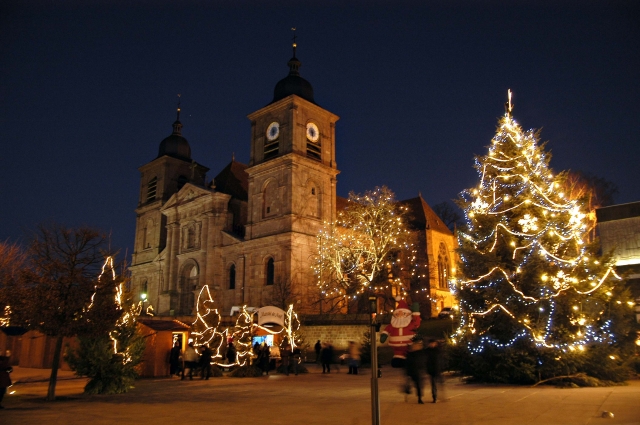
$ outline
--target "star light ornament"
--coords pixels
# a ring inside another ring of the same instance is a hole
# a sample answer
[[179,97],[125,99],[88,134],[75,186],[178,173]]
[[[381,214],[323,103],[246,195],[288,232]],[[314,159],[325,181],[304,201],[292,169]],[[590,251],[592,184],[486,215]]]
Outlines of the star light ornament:
[[[480,353],[487,346],[506,347],[526,337],[538,347],[567,351],[583,350],[587,344],[600,342],[613,343],[616,339],[607,316],[610,312],[610,301],[619,279],[609,264],[600,262],[595,248],[586,243],[589,215],[580,200],[566,198],[562,191],[564,174],[555,175],[548,166],[550,156],[538,142],[538,135],[534,130],[524,131],[511,115],[513,107],[509,90],[509,100],[487,154],[474,159],[479,178],[478,186],[462,192],[459,204],[464,210],[468,226],[458,234],[461,258],[460,277],[454,282],[460,298],[461,323],[452,340],[466,343],[470,352]],[[570,307],[579,303],[582,307],[579,313]]]

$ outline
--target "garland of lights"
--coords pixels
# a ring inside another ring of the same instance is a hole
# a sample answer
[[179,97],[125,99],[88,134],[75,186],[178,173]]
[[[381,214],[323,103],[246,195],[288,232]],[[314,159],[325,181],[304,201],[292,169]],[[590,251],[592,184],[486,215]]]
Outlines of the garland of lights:
[[[249,311],[246,305],[242,306],[234,327],[222,330],[218,330],[221,319],[219,311],[213,307],[214,301],[208,285],[204,285],[198,296],[196,319],[192,325],[191,335],[198,350],[205,343],[213,352],[211,364],[224,368],[236,366],[245,366],[258,356],[253,352],[252,337],[258,330],[274,335],[283,335],[282,343],[287,340],[293,350],[299,337],[300,321],[291,304],[285,314],[285,324],[278,332],[254,323],[254,311]],[[222,354],[223,341],[234,342],[236,350],[236,359],[234,363],[225,362],[225,358]]]
[[[568,199],[562,192],[562,175],[556,177],[547,166],[550,158],[538,144],[537,134],[532,130],[525,132],[512,117],[511,91],[508,108],[493,139],[487,155],[475,159],[475,167],[481,180],[477,187],[463,192],[461,201],[468,226],[466,230],[458,233],[459,245],[464,248],[460,257],[467,275],[450,281],[451,290],[460,297],[461,322],[452,338],[453,342],[465,341],[470,352],[479,353],[488,345],[504,348],[523,338],[530,338],[536,346],[568,351],[583,351],[586,345],[595,342],[613,342],[617,339],[611,330],[611,321],[604,318],[606,302],[611,302],[616,280],[621,280],[610,265],[602,263],[591,255],[586,243],[589,216],[580,201]],[[558,318],[559,301],[570,302],[576,299],[567,321],[575,331],[568,337],[559,335],[553,321]],[[491,326],[480,322],[484,319],[495,320],[495,315],[514,324],[515,331],[507,341],[492,336]],[[533,278],[531,274],[537,263],[543,260],[545,271]],[[591,318],[581,310],[585,305],[597,313]],[[506,266],[489,266],[502,257]]]
[[[398,291],[398,295],[404,298],[408,292],[401,278],[401,273],[396,273],[390,281],[380,285],[373,284],[382,271],[402,268],[405,260],[408,264],[411,277],[416,276],[416,250],[410,241],[412,236],[403,217],[408,208],[397,203],[392,192],[383,187],[362,195],[350,193],[346,210],[339,214],[336,223],[325,223],[317,238],[317,257],[312,269],[317,277],[317,285],[322,298],[334,298],[355,299],[366,291],[371,290],[377,293],[394,288]],[[401,250],[408,254],[404,259],[394,258],[391,254]]]

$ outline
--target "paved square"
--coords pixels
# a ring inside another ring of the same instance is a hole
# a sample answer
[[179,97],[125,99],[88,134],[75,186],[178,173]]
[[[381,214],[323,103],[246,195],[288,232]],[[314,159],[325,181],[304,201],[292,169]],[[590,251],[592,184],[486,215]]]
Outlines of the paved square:
[[[108,396],[82,396],[85,379],[63,379],[58,384],[57,393],[61,400],[51,403],[43,401],[47,382],[19,383],[10,389],[17,392],[4,398],[5,409],[0,412],[0,425],[51,424],[210,424],[233,425],[260,424],[331,424],[360,425],[371,424],[370,369],[362,369],[359,375],[348,375],[343,366],[338,373],[324,374],[314,365],[308,365],[311,373],[286,376],[277,374],[256,378],[213,378],[209,380],[150,379],[138,381],[135,388],[127,394]],[[410,395],[407,401],[400,391],[404,378],[402,371],[385,367],[379,381],[381,425],[432,424],[640,424],[640,381],[634,380],[625,386],[593,388],[560,389],[547,386],[534,388],[496,385],[467,385],[454,378],[447,380],[441,388],[441,402],[418,405],[416,395]],[[612,411],[615,418],[601,418],[602,411]],[[424,401],[431,400],[428,393]]]

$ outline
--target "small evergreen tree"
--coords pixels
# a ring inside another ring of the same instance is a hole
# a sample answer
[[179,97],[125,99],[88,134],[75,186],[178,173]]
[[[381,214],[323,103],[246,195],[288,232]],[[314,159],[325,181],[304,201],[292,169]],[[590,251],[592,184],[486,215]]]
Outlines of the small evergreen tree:
[[588,243],[589,216],[582,199],[569,199],[561,190],[566,174],[555,175],[548,166],[550,155],[538,142],[538,134],[532,130],[525,132],[512,117],[510,103],[506,114],[501,120],[487,155],[475,158],[480,180],[478,186],[464,191],[459,202],[467,220],[466,230],[459,232],[460,278],[457,282],[462,323],[452,340],[461,348],[455,355],[463,372],[485,381],[522,383],[583,373],[602,379],[618,381],[627,377],[624,365],[634,335],[629,293],[616,275],[608,258],[598,256],[598,245]]
[[[115,293],[107,297],[102,293],[97,292],[92,299],[92,303],[85,315],[87,319],[84,332],[78,336],[79,344],[76,349],[68,349],[64,358],[77,375],[89,377],[89,381],[83,390],[88,394],[114,394],[127,392],[133,385],[134,381],[138,375],[136,369],[143,357],[145,342],[143,338],[137,331],[137,318],[140,313],[141,306],[124,299],[122,279],[116,277],[110,264],[111,269],[103,273],[100,280],[118,280]],[[94,308],[94,305],[111,303],[114,309],[120,312],[113,328],[108,330],[102,329],[105,323],[100,321],[98,316],[101,309]],[[91,323],[101,324],[92,327]]]

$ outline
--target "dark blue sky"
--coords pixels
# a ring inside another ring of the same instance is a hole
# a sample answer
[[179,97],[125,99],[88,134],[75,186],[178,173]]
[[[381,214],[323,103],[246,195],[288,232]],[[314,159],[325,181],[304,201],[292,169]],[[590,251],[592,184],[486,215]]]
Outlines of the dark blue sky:
[[617,203],[639,201],[638,164],[640,157],[640,8],[637,1],[332,1],[30,1],[4,0],[0,6],[0,120],[3,135],[0,159],[0,240],[23,241],[25,232],[40,222],[53,220],[71,226],[87,223],[113,233],[113,245],[130,249],[133,243],[140,166],[156,158],[159,142],[171,133],[178,93],[182,95],[183,134],[191,145],[193,159],[211,168],[209,180],[234,157],[245,164],[249,160],[250,124],[246,115],[270,103],[276,82],[286,76],[291,55],[291,26],[297,27],[301,75],[313,84],[317,103],[341,117],[337,125],[338,195],[360,192],[385,184],[402,200],[421,193],[430,205],[456,198],[460,191],[477,183],[472,156],[485,153],[510,88],[514,91],[515,117],[525,128],[539,128],[553,155],[550,165],[556,172],[567,169],[588,171],[613,182],[620,188]]

